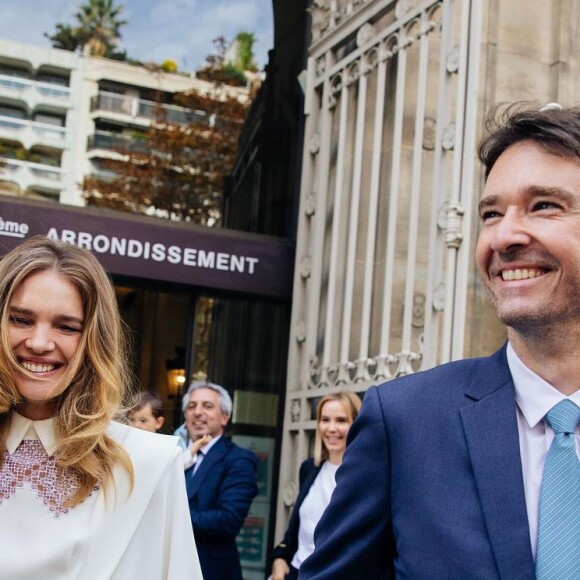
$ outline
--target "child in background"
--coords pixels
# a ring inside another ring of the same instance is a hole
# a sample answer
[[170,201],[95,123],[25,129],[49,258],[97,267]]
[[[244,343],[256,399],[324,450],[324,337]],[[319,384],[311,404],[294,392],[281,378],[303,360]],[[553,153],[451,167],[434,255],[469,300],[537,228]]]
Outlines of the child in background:
[[161,398],[157,393],[149,391],[141,391],[137,396],[134,404],[128,412],[128,419],[131,426],[150,432],[156,432],[160,430],[164,423],[163,410],[163,404]]

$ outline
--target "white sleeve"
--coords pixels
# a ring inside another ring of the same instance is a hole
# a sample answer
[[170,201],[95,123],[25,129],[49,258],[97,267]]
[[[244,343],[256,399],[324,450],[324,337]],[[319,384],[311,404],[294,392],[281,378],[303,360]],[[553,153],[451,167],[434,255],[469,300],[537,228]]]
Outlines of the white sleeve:
[[183,451],[176,446],[174,455],[162,476],[147,508],[111,580],[125,580],[129,578],[139,578],[143,580],[203,580],[191,524],[183,471]]

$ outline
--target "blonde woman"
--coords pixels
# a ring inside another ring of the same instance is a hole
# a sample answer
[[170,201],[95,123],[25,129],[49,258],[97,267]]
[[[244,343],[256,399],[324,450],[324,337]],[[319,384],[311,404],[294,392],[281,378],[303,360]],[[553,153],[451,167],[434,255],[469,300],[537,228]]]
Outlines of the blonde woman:
[[125,580],[130,577],[175,580],[202,578],[188,514],[181,455],[175,438],[151,434],[116,422],[128,384],[122,329],[114,293],[103,267],[88,251],[44,238],[31,238],[5,256],[0,263],[0,541],[2,548],[1,578],[26,579]]
[[360,411],[361,401],[356,394],[349,392],[338,392],[324,396],[317,405],[317,429],[315,437],[314,457],[303,462],[300,469],[300,490],[283,541],[274,548],[273,553],[272,580],[296,580],[301,563],[314,551],[314,529],[328,504],[335,485],[335,473],[341,463],[346,446],[346,439],[350,426]]

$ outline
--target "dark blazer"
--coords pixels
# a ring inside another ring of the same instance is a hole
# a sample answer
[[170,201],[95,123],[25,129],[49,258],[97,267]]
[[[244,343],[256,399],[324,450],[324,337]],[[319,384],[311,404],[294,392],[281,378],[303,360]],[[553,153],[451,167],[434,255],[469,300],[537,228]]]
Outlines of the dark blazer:
[[193,467],[185,471],[186,483],[190,514],[203,575],[208,580],[241,580],[242,576],[239,555],[235,540],[248,513],[251,503],[257,492],[256,474],[257,464],[255,453],[239,447],[222,436],[210,450],[201,463],[196,473],[192,477]]
[[272,559],[281,558],[285,559],[289,566],[294,555],[298,549],[298,536],[300,524],[299,510],[311,487],[321,469],[322,464],[318,466],[314,465],[314,460],[311,458],[305,460],[301,465],[299,473],[299,492],[291,514],[288,526],[283,539],[274,549],[272,553]]
[[393,578],[411,579],[490,580],[531,580],[535,578],[523,484],[514,387],[507,363],[505,347],[489,358],[460,361],[389,382],[366,393],[360,414],[349,431],[349,443],[337,475],[337,485],[330,504],[315,532],[316,550],[301,566],[299,578],[343,580]]

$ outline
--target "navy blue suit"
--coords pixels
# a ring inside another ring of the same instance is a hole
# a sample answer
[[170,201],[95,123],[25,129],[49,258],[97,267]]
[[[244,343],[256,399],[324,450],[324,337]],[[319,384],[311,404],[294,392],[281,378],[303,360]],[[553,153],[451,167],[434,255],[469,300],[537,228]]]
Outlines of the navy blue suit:
[[514,387],[503,348],[489,358],[459,361],[387,383],[366,393],[361,412],[348,433],[349,444],[337,475],[337,488],[315,534],[316,550],[301,566],[299,579],[322,579],[343,580],[391,578],[473,580],[531,580],[535,578],[523,484]]
[[235,540],[248,513],[252,501],[257,493],[256,472],[257,465],[255,453],[239,447],[222,436],[208,452],[193,476],[193,467],[185,471],[186,483],[190,513],[202,571],[206,580],[241,580],[242,576],[239,555]]
[[283,558],[290,565],[294,555],[298,549],[298,538],[300,522],[299,510],[310,489],[322,467],[322,463],[318,466],[314,465],[314,460],[311,458],[304,461],[301,465],[299,473],[299,492],[283,540],[274,549],[272,553],[272,559]]

